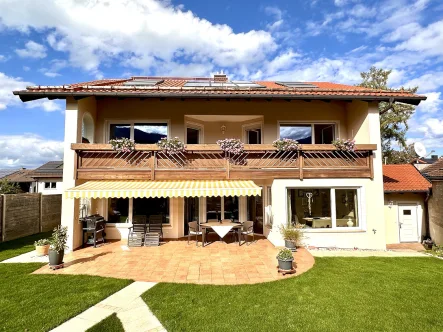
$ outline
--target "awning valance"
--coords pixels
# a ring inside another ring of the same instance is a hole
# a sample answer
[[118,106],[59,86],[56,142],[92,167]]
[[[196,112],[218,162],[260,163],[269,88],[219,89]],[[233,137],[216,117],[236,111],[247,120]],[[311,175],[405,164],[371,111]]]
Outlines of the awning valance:
[[138,198],[161,197],[192,197],[215,196],[252,196],[261,195],[261,188],[252,181],[248,180],[213,180],[165,181],[89,181],[76,187],[66,190],[64,195],[68,198]]

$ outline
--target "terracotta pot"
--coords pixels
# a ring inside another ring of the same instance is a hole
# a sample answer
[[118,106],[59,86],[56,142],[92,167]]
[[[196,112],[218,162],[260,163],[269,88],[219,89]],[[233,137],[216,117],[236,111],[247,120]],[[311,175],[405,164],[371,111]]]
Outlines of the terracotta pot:
[[44,256],[48,255],[50,245],[44,245],[42,246],[36,246],[36,252],[37,256]]

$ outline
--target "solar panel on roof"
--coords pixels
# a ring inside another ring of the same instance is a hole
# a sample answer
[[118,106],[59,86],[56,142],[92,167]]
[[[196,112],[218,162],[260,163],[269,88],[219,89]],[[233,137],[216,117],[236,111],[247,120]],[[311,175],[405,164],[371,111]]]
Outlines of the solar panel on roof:
[[279,81],[275,83],[281,85],[288,87],[295,88],[318,88],[318,87],[312,84],[307,83],[303,82],[284,82]]
[[163,80],[158,80],[140,79],[135,79],[133,80],[124,82],[123,85],[128,86],[154,86],[159,83],[163,82]]
[[264,87],[264,86],[248,81],[232,81],[222,82],[206,81],[190,80],[190,81],[185,82],[184,87],[220,87],[241,88],[260,88]]

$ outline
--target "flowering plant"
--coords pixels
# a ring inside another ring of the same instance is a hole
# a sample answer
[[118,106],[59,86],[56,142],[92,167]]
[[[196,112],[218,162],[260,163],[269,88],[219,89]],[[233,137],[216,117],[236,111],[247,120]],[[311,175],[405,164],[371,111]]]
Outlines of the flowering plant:
[[157,144],[164,152],[170,155],[176,154],[182,152],[184,152],[186,148],[184,143],[177,137],[176,137],[169,139],[165,137],[166,138],[161,138],[161,139]]
[[66,244],[67,242],[68,234],[68,227],[59,225],[55,228],[54,228],[52,236],[50,240],[50,249],[58,252],[63,251],[68,248]]
[[40,239],[34,242],[35,247],[36,246],[43,246],[51,244],[49,243],[51,242],[47,239]]
[[273,142],[273,146],[278,150],[276,151],[297,151],[299,147],[299,145],[298,141],[292,139],[286,138],[282,138],[278,139]]
[[244,149],[244,145],[239,139],[231,138],[226,138],[228,139],[218,140],[217,143],[220,147],[225,153],[225,154],[234,155],[238,155],[243,153]]
[[332,143],[338,150],[354,152],[355,148],[355,140],[348,139],[344,140],[344,139],[337,138],[337,139],[332,141]]
[[112,145],[113,150],[120,152],[130,152],[134,150],[135,148],[135,144],[133,140],[126,138],[115,138],[117,139],[112,139],[108,142]]

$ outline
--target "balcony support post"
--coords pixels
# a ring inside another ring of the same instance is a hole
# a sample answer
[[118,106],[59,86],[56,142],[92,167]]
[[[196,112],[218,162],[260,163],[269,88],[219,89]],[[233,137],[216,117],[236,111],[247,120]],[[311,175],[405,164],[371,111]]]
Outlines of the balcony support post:
[[304,159],[303,152],[298,151],[299,166],[300,176],[300,180],[303,180],[303,175]]
[[151,176],[151,180],[155,180],[155,176],[156,160],[156,151],[152,152],[150,159]]

